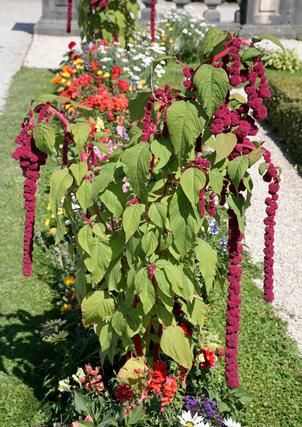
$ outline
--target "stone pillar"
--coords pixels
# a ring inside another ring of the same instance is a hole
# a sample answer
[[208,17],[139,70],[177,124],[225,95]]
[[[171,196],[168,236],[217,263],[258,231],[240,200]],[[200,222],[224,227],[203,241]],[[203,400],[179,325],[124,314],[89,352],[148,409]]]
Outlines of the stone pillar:
[[203,15],[206,21],[210,23],[219,23],[220,21],[220,13],[216,8],[221,2],[221,0],[204,0],[204,2],[207,6],[208,8],[204,13]]
[[182,8],[186,5],[190,3],[190,0],[174,0],[174,4],[175,3],[177,8]]
[[[68,0],[42,0],[42,17],[35,26],[35,33],[39,34],[48,35],[53,35],[58,36],[69,35],[66,31],[67,12],[67,8]],[[77,21],[78,17],[78,10],[79,0],[73,0],[73,14],[71,28],[71,35],[78,35],[80,34]]]

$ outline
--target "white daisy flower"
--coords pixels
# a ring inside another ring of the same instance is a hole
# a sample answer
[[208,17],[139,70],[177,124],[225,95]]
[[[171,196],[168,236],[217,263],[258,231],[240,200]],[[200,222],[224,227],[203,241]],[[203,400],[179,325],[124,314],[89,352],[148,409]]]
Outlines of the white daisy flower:
[[183,411],[181,415],[182,416],[178,416],[180,423],[181,426],[190,427],[209,427],[207,423],[205,423],[204,419],[202,416],[198,416],[198,414],[196,414],[193,416],[192,416],[190,411]]
[[241,427],[241,424],[240,423],[233,420],[233,419],[229,417],[224,420],[224,422],[225,426],[228,427]]

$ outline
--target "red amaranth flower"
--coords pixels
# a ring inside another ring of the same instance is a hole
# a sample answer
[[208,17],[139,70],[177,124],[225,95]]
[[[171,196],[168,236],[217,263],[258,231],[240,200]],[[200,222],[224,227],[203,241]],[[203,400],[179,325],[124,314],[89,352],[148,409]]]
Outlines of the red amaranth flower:
[[67,9],[67,19],[66,28],[66,32],[69,33],[71,32],[71,28],[72,14],[72,10],[73,4],[72,0],[68,0]]
[[130,386],[124,383],[117,385],[115,389],[115,397],[117,401],[117,402],[122,403],[129,402],[133,399],[135,395]]
[[151,41],[154,42],[155,42],[155,28],[156,10],[156,0],[151,0],[150,20],[151,36]]
[[23,264],[23,272],[24,276],[31,276],[32,272],[32,256],[34,232],[35,218],[36,198],[37,182],[39,178],[39,174],[40,166],[45,164],[47,156],[46,154],[37,149],[34,143],[33,136],[34,123],[33,122],[33,112],[30,110],[28,117],[22,124],[22,129],[16,139],[16,143],[19,144],[13,154],[13,158],[19,161],[25,180],[24,181],[24,206],[25,210],[24,235]]
[[183,330],[185,337],[192,338],[193,333],[192,328],[188,325],[189,324],[185,322],[181,322],[179,325]]
[[228,211],[229,219],[229,238],[228,242],[229,258],[228,274],[227,277],[229,282],[227,308],[226,317],[226,333],[225,337],[226,341],[226,349],[225,356],[226,370],[225,372],[227,385],[231,388],[235,388],[239,386],[238,364],[237,358],[238,354],[238,337],[240,326],[240,307],[241,301],[240,294],[242,270],[240,266],[242,259],[241,252],[242,254],[243,248],[241,242],[243,238],[243,234],[240,232],[237,217],[233,210],[229,209]]

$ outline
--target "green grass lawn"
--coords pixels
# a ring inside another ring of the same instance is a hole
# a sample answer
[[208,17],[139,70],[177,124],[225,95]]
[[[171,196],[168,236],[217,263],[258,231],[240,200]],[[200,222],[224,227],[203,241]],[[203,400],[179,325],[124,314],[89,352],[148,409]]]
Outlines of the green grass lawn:
[[[52,292],[48,284],[50,272],[43,262],[43,257],[39,250],[35,250],[35,271],[32,278],[25,279],[22,275],[23,196],[23,178],[17,162],[11,158],[11,153],[15,147],[14,140],[19,130],[20,124],[27,110],[32,99],[43,93],[50,91],[50,83],[51,73],[44,70],[22,69],[13,79],[4,113],[0,117],[0,155],[2,167],[0,182],[0,210],[1,214],[0,229],[1,241],[0,252],[0,404],[1,424],[6,427],[26,427],[36,425],[46,417],[40,409],[39,394],[41,379],[38,374],[39,366],[43,363],[44,351],[39,334],[40,325],[45,319],[47,314],[52,308]],[[46,207],[45,196],[40,192],[39,212],[44,211]]]
[[[29,280],[21,276],[23,216],[23,200],[22,195],[23,179],[17,163],[10,158],[14,146],[13,142],[31,99],[50,91],[50,73],[46,71],[23,69],[14,77],[4,114],[0,116],[0,130],[1,142],[0,149],[2,165],[0,196],[0,210],[1,214],[0,229],[1,236],[0,257],[0,344],[0,404],[1,424],[5,427],[33,427],[48,419],[47,406],[41,404],[42,379],[38,369],[48,357],[39,335],[39,326],[53,311],[52,270],[45,264],[43,254],[36,247],[34,275]],[[243,285],[242,324],[240,339],[240,373],[243,387],[253,394],[254,399],[242,416],[243,425],[247,427],[302,427],[301,415],[302,399],[301,387],[302,365],[296,346],[286,335],[286,326],[275,314],[271,307],[263,302],[261,293],[252,282],[252,277],[256,269],[248,265],[245,270],[245,277]],[[225,296],[217,293],[210,318],[210,322],[223,338],[225,319]],[[171,65],[163,83],[173,80],[172,86],[182,80],[181,68]],[[42,177],[39,201],[40,223],[42,224],[46,208],[45,183]]]

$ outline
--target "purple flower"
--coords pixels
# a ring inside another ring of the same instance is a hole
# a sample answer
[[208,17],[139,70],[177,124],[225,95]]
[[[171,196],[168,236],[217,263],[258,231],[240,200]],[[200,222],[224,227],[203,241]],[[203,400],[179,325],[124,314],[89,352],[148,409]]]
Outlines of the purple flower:
[[213,235],[217,235],[219,232],[219,227],[215,219],[213,218],[209,220],[208,219],[209,230],[209,234]]
[[199,405],[195,397],[189,395],[184,397],[186,398],[184,399],[185,403],[185,407],[187,410],[191,410],[197,412],[199,409]]
[[223,236],[220,240],[220,247],[223,252],[226,252],[227,250],[227,241]]

